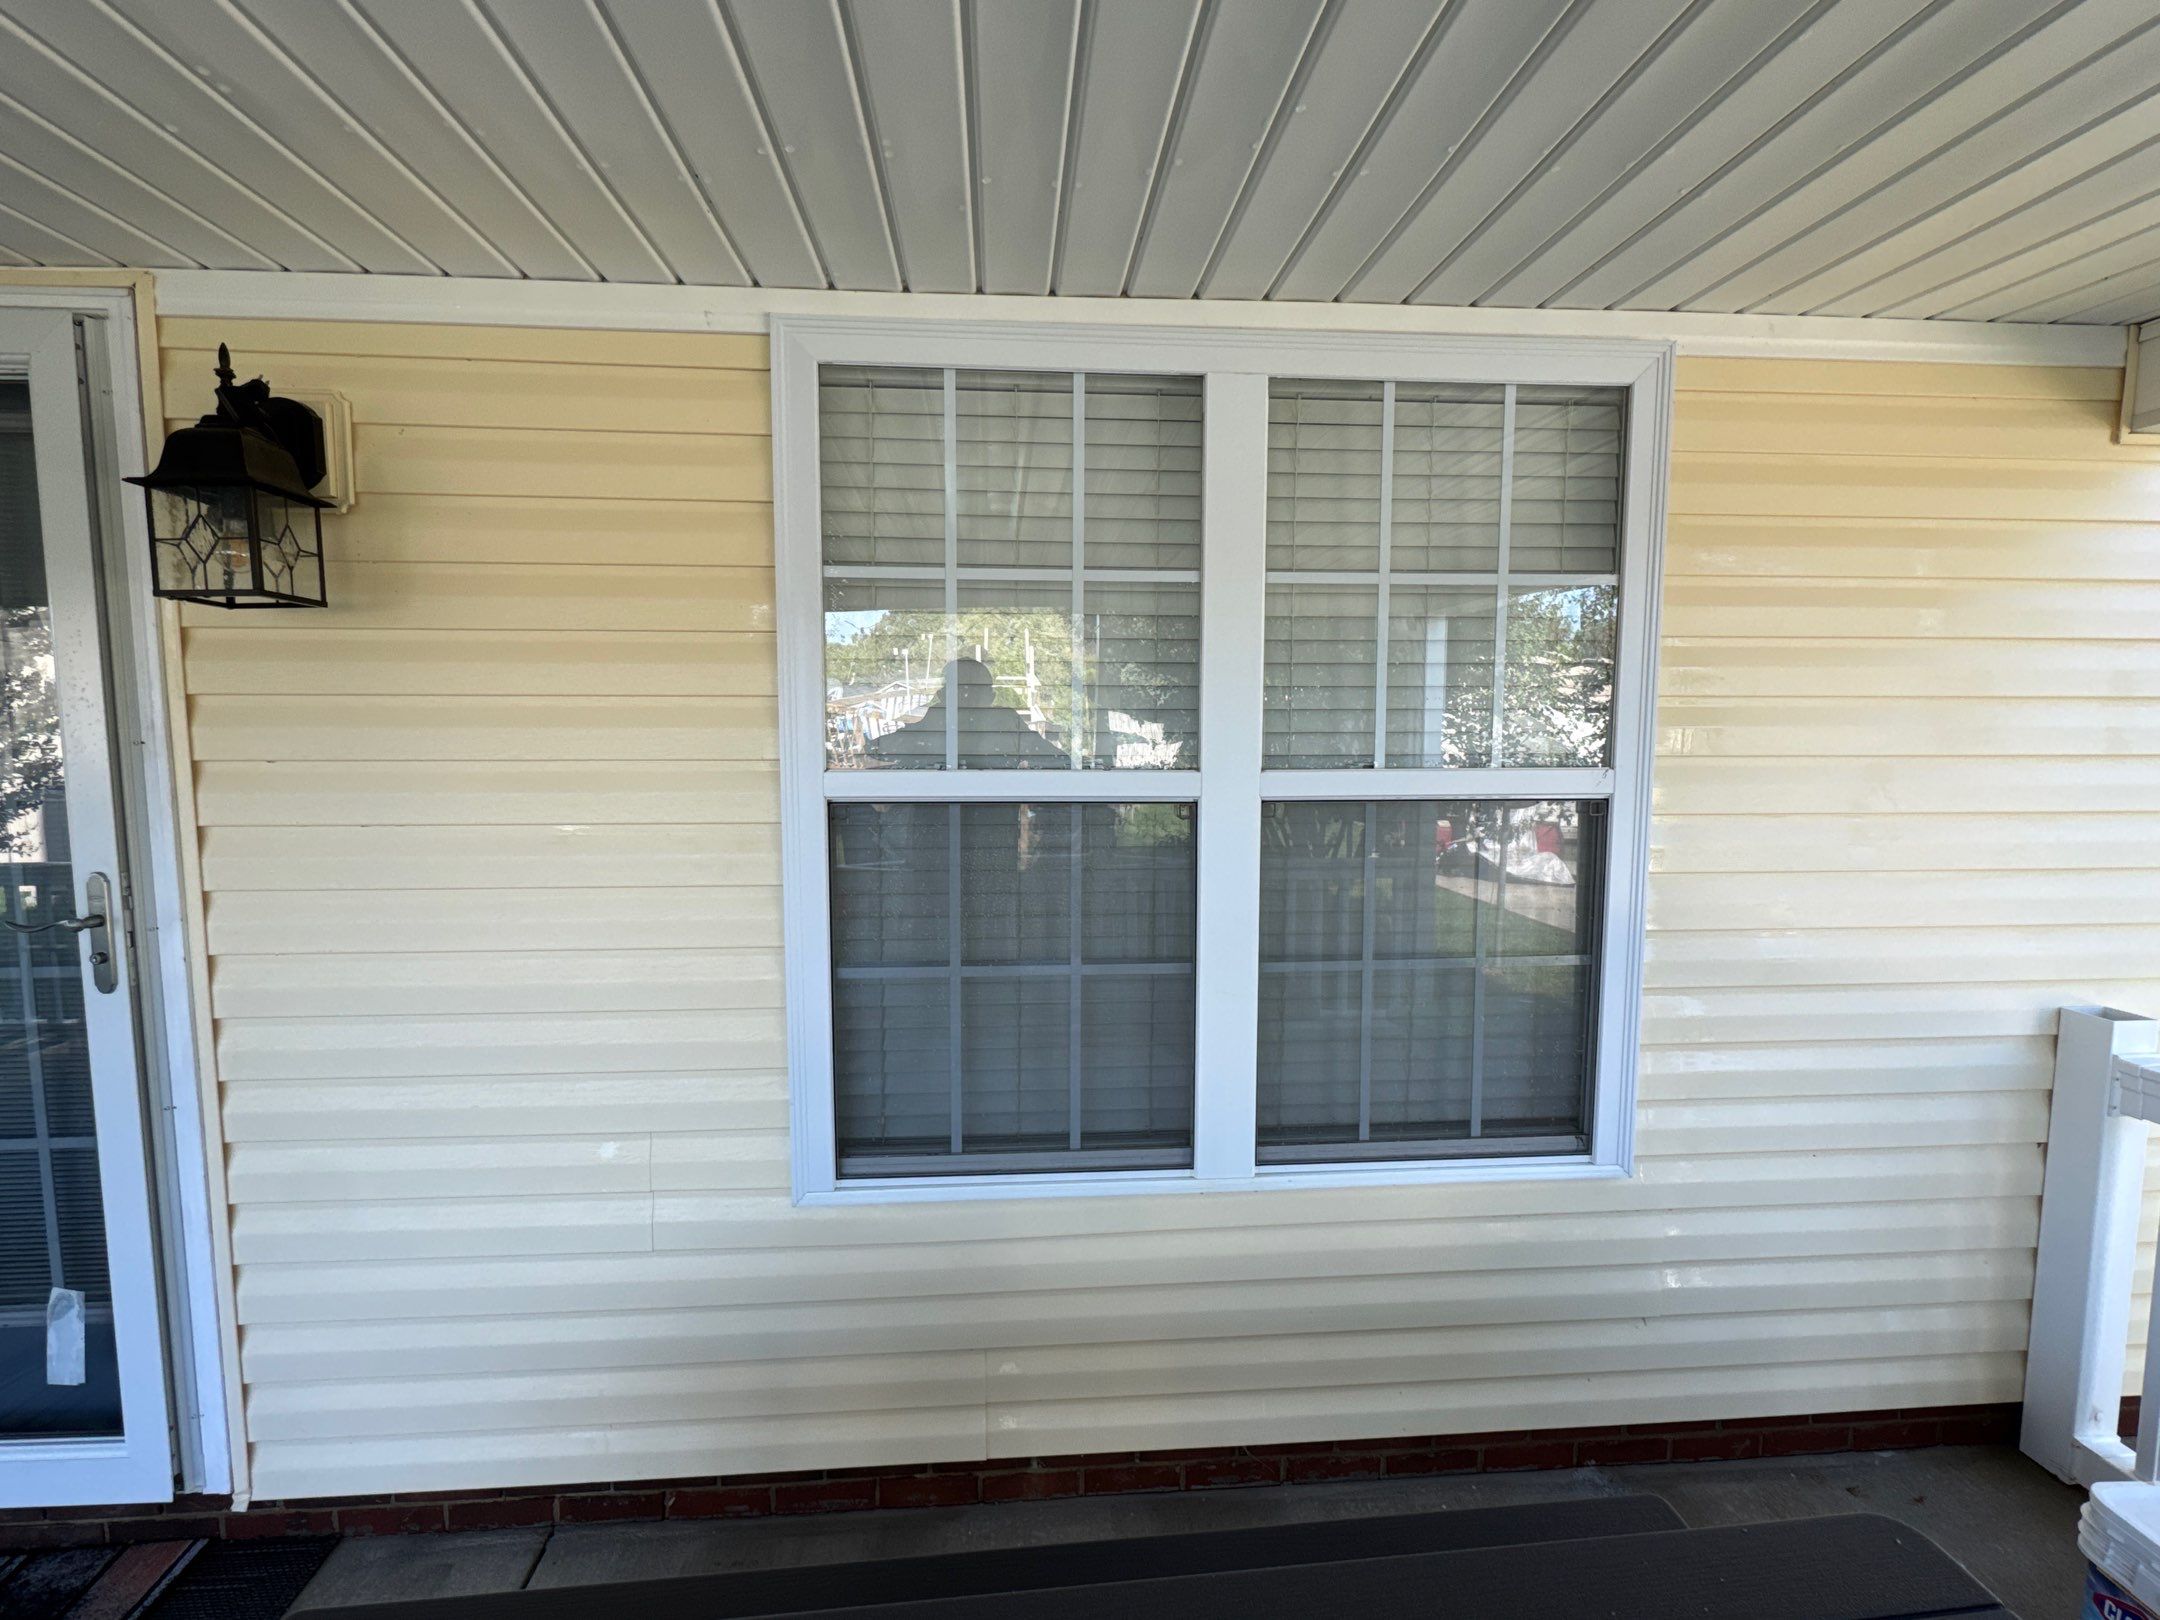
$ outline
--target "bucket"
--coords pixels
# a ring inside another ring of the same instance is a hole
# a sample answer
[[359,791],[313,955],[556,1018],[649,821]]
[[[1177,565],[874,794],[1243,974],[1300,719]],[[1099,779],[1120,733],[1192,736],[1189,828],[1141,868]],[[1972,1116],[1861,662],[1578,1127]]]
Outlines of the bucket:
[[2160,1616],[2129,1594],[2096,1565],[2088,1564],[2085,1604],[2082,1613],[2086,1620],[2160,1620]]

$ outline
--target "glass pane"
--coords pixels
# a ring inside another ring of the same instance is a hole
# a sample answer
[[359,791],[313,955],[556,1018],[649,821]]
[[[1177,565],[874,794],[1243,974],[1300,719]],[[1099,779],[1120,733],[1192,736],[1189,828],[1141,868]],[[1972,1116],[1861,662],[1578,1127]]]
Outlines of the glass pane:
[[830,810],[839,1148],[844,1173],[862,1175],[1189,1164],[1193,1068],[1194,824],[1190,805],[1050,804],[831,805]]
[[[118,1434],[121,1417],[81,989],[80,947],[71,933],[0,930],[0,1438]],[[27,392],[23,383],[0,380],[0,734],[0,917],[32,927],[74,915],[62,741]],[[81,1383],[50,1382],[45,1323],[55,1290],[85,1295],[87,1375]]]
[[1268,569],[1376,569],[1379,561],[1379,526],[1382,447],[1382,387],[1377,383],[1273,379],[1270,389],[1267,557]]
[[1199,377],[1135,376],[1089,373],[1085,379],[1084,559],[1089,568],[1199,569],[1201,556],[1202,386]]
[[1510,591],[1502,736],[1503,765],[1601,766],[1609,762],[1618,598],[1614,586],[1602,585],[1516,589]]
[[835,580],[826,584],[827,760],[833,767],[1067,769],[1076,763],[1127,768],[1192,768],[1197,764],[1199,587],[1181,584],[1090,584],[1085,588],[1076,649],[1072,591],[1066,583],[961,582],[958,614],[945,614],[941,583]]
[[1010,371],[961,371],[955,376],[955,486],[958,560],[961,565],[1069,568],[1072,560],[1073,420],[1071,376],[1063,374]]
[[1619,546],[1625,389],[1614,388],[1523,387],[1518,389],[1510,530],[1511,572],[1616,572]]
[[827,367],[820,373],[821,526],[826,563],[942,566],[944,558],[944,375],[936,369]]
[[1493,680],[1495,597],[1493,589],[1392,586],[1389,607],[1387,765],[1440,768],[1481,767],[1490,762],[1493,727]]
[[1273,584],[1267,588],[1263,763],[1270,768],[1370,767],[1374,758],[1374,716],[1378,602],[1376,587]]
[[[1197,767],[1202,392],[1199,378],[825,367],[821,374],[829,766],[840,768],[985,769],[1189,769]],[[1080,500],[1075,499],[1075,406],[1082,395],[1087,466]]]
[[1088,764],[1124,769],[1198,767],[1200,604],[1197,584],[1090,583],[1085,587],[1080,656],[1085,706],[1082,716],[1082,749]]
[[1261,1157],[1269,1162],[1434,1157],[1497,1152],[1579,1152],[1586,1142],[1595,923],[1604,820],[1601,802],[1391,801],[1272,803],[1263,807],[1260,945],[1259,1106]]
[[1399,572],[1490,572],[1498,568],[1504,393],[1501,388],[1406,383],[1397,386],[1392,463],[1390,568]]

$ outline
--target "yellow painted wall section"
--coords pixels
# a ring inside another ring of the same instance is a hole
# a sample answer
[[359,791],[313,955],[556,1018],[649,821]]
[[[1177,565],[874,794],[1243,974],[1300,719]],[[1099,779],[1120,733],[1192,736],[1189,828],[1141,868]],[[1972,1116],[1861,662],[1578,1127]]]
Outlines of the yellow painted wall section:
[[1682,364],[1669,543],[1638,1178],[1634,1180],[804,1209],[789,1205],[780,970],[766,344],[757,337],[171,320],[161,328],[169,416],[197,414],[217,339],[285,387],[339,389],[356,407],[360,504],[330,527],[332,610],[299,616],[188,612],[184,628],[254,1492],[287,1497],[2014,1400],[2020,1391],[2055,1007],[2073,1001],[2160,1007],[2160,677],[2147,640],[2160,617],[2160,458],[2110,444],[2115,371],[1701,360]]

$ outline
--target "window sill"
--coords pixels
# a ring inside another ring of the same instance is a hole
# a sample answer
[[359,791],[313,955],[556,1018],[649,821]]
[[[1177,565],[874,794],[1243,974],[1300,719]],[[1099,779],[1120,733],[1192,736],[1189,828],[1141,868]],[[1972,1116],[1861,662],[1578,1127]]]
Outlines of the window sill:
[[1529,1181],[1583,1181],[1627,1179],[1632,1173],[1629,1167],[1580,1156],[1549,1156],[1532,1158],[1393,1162],[1363,1165],[1262,1166],[1250,1178],[1203,1178],[1188,1170],[895,1178],[841,1182],[837,1187],[799,1192],[793,1202],[801,1208],[1054,1197],[1145,1196],[1204,1193],[1239,1193],[1316,1188],[1358,1188]]

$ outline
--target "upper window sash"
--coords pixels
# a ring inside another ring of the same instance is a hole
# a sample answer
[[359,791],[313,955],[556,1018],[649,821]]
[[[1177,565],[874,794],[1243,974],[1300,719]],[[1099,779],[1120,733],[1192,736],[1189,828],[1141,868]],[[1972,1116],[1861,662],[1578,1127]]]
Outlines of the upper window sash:
[[[1657,597],[1671,392],[1671,346],[1628,341],[1467,338],[1106,325],[776,318],[773,336],[782,816],[794,1185],[798,1203],[885,1201],[1622,1174],[1631,1168]],[[1200,703],[1209,746],[1197,771],[827,771],[823,745],[824,570],[818,540],[817,383],[819,363],[1200,376],[1206,396],[1202,628],[1235,623],[1242,635],[1203,637]],[[1168,799],[1200,802],[1198,1082],[1192,1169],[840,1183],[834,1159],[829,921],[824,826],[828,802],[886,799]],[[1266,769],[1261,759],[1267,394],[1272,377],[1517,386],[1608,386],[1628,389],[1614,699],[1608,760],[1597,767]],[[1607,798],[1609,860],[1598,944],[1603,962],[1591,1153],[1578,1160],[1494,1160],[1335,1166],[1255,1164],[1252,990],[1262,800],[1473,797]]]

